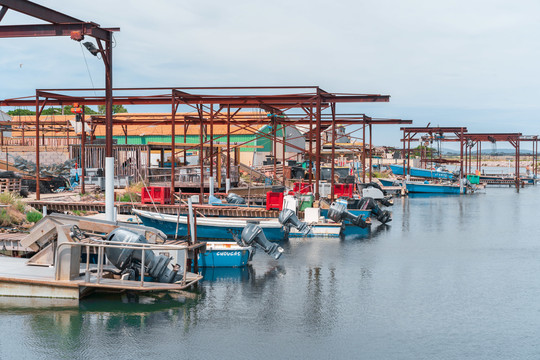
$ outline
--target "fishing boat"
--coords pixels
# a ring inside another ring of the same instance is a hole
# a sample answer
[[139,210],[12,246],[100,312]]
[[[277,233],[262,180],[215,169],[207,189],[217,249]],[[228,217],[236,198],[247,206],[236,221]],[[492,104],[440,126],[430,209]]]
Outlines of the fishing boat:
[[[434,170],[411,167],[409,170],[409,175],[413,177],[433,178],[438,179],[453,179],[454,175],[452,172],[445,170],[439,168],[438,170]],[[390,168],[395,175],[404,175],[404,169],[403,165],[390,164]]]
[[324,223],[320,222],[311,225],[311,229],[307,235],[305,235],[294,227],[290,229],[289,236],[290,238],[301,237],[338,237],[342,234],[345,229],[345,225],[340,223],[336,223],[328,222]]
[[390,179],[378,178],[379,182],[385,187],[392,186],[401,186],[401,182],[399,180],[395,179]]
[[[214,217],[198,217],[196,231],[198,239],[205,239],[225,241],[234,241],[233,237],[233,233],[240,235],[248,222],[258,222],[268,240],[273,242],[280,241],[286,238],[286,233],[282,226],[277,219],[269,218],[236,218]],[[180,236],[187,236],[188,232],[188,220],[186,216],[179,216],[146,211],[137,209],[133,209],[133,213],[137,215],[144,225],[156,228],[162,231],[169,237]]]
[[[214,217],[197,217],[197,238],[203,240],[234,241],[233,234],[240,236],[248,222],[256,222],[262,229],[266,237],[269,241],[276,242],[284,240],[290,237],[339,237],[345,227],[341,223],[325,222],[319,222],[311,224],[309,233],[306,235],[294,229],[289,231],[282,226],[276,218],[236,218]],[[168,237],[181,236],[187,236],[188,230],[187,217],[151,212],[137,209],[133,209],[134,214],[138,216],[143,224],[160,230],[165,233]]]
[[424,182],[405,181],[406,188],[409,193],[423,193],[446,194],[454,194],[458,195],[462,193],[459,184],[439,184]]
[[204,267],[234,267],[239,267],[246,266],[251,259],[254,252],[252,247],[244,247],[239,245],[235,242],[207,242],[206,247],[206,252],[199,254],[198,261],[199,266]]

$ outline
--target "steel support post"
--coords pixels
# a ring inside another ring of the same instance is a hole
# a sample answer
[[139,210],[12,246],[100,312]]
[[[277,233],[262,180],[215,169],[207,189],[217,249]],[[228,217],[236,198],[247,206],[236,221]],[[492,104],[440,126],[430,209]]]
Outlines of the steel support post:
[[230,159],[230,119],[230,105],[228,105],[227,108],[227,158],[226,156],[227,161],[226,168],[226,172],[227,176],[226,179],[230,179],[230,166],[231,168]]
[[176,131],[175,133],[176,127],[176,115],[179,104],[177,104],[175,95],[173,90],[172,96],[171,121],[171,186],[170,190],[171,196],[171,204],[175,204],[175,196],[174,198],[175,190],[175,177],[176,169],[175,171],[176,163]]
[[335,116],[335,103],[331,103],[332,121],[332,125],[331,156],[331,202],[335,201],[334,200],[334,196],[335,176],[335,146],[336,130],[335,125],[336,127]]
[[39,118],[41,113],[39,103],[39,97],[37,93],[36,94],[36,132],[35,137],[36,157],[35,161],[36,165],[36,172],[35,176],[36,180],[36,200],[40,200],[40,161],[39,134],[40,120]]
[[277,115],[273,114],[272,121],[272,131],[273,129],[272,138],[272,145],[273,165],[273,184],[277,183],[277,125],[276,116]]
[[363,129],[362,146],[362,182],[365,183],[366,181],[366,176],[365,172],[366,162],[365,164],[366,158],[366,121],[365,117],[364,117],[362,125]]
[[81,141],[81,165],[80,163],[81,169],[81,191],[84,195],[85,191],[85,179],[86,171],[85,173],[86,168],[85,155],[86,137],[85,126],[85,117],[84,104],[82,107],[81,126],[82,124]]
[[403,140],[402,138],[403,144],[402,156],[403,158],[403,176],[405,176],[406,172],[406,131],[404,128],[403,133]]
[[317,89],[316,112],[316,132],[315,130],[316,138],[316,157],[315,162],[316,160],[315,194],[315,199],[319,201],[320,195],[320,191],[319,191],[321,176],[321,105],[322,107],[321,100],[320,89]]
[[463,176],[463,157],[464,135],[463,128],[461,128],[459,137],[460,139],[460,183]]
[[[213,142],[214,132],[213,134],[214,119],[213,104],[210,104],[210,178],[213,178],[214,174],[214,153]],[[220,169],[216,169],[216,171],[220,171]]]
[[203,120],[202,105],[197,106],[199,117],[200,122],[199,131],[199,138],[200,142],[199,153],[200,173],[201,171],[200,180],[200,188],[199,203],[200,205],[204,204],[204,151],[203,128]]
[[515,146],[516,148],[515,168],[516,187],[518,192],[519,192],[520,182],[520,142],[519,138],[516,138]]
[[283,184],[285,184],[285,168],[286,168],[285,164],[286,158],[285,154],[286,150],[286,125],[284,124],[282,124],[282,135],[283,139],[282,144],[282,169],[283,173],[282,176]]
[[113,86],[112,49],[112,33],[107,32],[107,39],[105,42],[105,50],[102,55],[105,66],[105,98],[106,110],[105,133],[106,140],[105,149],[105,166],[105,207],[106,219],[109,221],[115,221],[114,210],[114,168],[113,145],[113,96],[112,92]]
[[373,181],[372,180],[372,147],[373,149],[372,142],[372,125],[373,124],[369,123],[369,155],[370,153],[369,162],[369,169],[370,167],[369,174],[369,182]]
[[411,147],[410,149],[411,143],[411,135],[409,132],[408,136],[407,155],[407,171],[405,175],[405,176],[409,176],[410,175],[411,161]]

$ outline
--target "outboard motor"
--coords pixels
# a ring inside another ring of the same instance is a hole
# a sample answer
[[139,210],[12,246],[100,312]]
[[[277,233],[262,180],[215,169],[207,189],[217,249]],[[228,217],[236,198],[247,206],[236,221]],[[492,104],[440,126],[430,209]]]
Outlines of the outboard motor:
[[357,216],[347,211],[347,203],[339,201],[337,202],[333,202],[330,207],[328,211],[328,217],[335,222],[342,222],[343,220],[347,220],[353,224],[362,228],[366,228],[368,225],[361,215]]
[[232,204],[246,204],[246,203],[245,199],[234,193],[229,193],[227,196],[226,201],[227,199],[227,203]]
[[311,231],[310,226],[306,223],[299,220],[295,213],[292,209],[284,208],[280,213],[278,219],[280,223],[284,226],[288,227],[293,226],[305,236]]
[[369,197],[374,199],[381,203],[384,206],[392,206],[393,204],[391,200],[391,197],[386,197],[382,189],[378,184],[374,182],[371,182],[366,184],[364,188],[362,190],[362,197]]
[[274,257],[276,260],[280,258],[284,250],[278,244],[269,242],[266,238],[262,229],[259,225],[252,223],[247,223],[241,235],[241,241],[243,246],[251,246],[260,248],[269,255]]
[[[142,251],[138,249],[128,248],[106,248],[106,255],[109,261],[115,266],[122,271],[122,274],[129,273],[129,280],[136,280],[139,276],[144,276],[144,274],[139,274],[142,260]],[[145,254],[145,271],[154,279],[159,282],[166,283],[173,283],[181,280],[181,275],[177,273],[180,269],[180,265],[174,265],[172,270],[167,267],[172,259],[164,255],[155,255],[152,250],[144,250]],[[107,240],[126,244],[143,243],[148,243],[145,237],[127,229],[117,228],[107,236]]]
[[389,212],[385,210],[381,210],[373,198],[367,197],[363,197],[365,198],[362,198],[359,205],[360,209],[371,210],[373,215],[375,216],[377,220],[384,224],[392,220],[390,212]]

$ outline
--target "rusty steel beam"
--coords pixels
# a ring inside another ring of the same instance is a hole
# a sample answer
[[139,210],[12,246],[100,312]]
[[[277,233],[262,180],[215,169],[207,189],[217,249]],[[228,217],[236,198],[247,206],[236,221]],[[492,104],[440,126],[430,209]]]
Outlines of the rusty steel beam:
[[82,35],[88,35],[101,40],[106,40],[108,34],[112,31],[119,31],[119,28],[110,28],[106,29],[97,27],[92,23],[75,23],[73,24],[47,24],[25,25],[4,25],[0,26],[0,38],[36,37],[59,36],[70,36],[75,31],[80,31]]
[[522,135],[521,133],[465,133],[464,135],[466,139],[474,141],[492,142],[493,141],[512,141],[519,140]]
[[460,133],[462,129],[466,132],[468,128],[464,127],[411,127],[402,127],[404,128],[400,128],[400,130],[405,132],[412,133],[430,133],[428,134],[435,133]]
[[59,12],[40,5],[29,1],[13,0],[0,0],[0,5],[21,13],[43,20],[49,22],[57,24],[68,23],[83,22],[78,19]]

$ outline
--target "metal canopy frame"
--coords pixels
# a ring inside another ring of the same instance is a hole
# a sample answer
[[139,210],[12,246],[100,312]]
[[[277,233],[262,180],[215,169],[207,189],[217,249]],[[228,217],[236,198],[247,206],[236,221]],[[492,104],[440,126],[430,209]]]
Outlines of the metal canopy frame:
[[520,176],[520,139],[523,135],[520,133],[467,133],[465,136],[466,145],[468,149],[469,158],[468,167],[470,173],[472,170],[472,148],[477,144],[477,168],[481,169],[481,143],[484,142],[508,141],[515,149],[515,183],[517,191],[519,192]]
[[[467,127],[429,127],[429,125],[426,127],[412,127],[400,128],[403,132],[403,136],[402,140],[403,144],[403,172],[406,176],[410,174],[410,161],[406,160],[410,158],[410,145],[412,141],[420,141],[420,139],[415,138],[416,135],[421,134],[426,134],[432,137],[436,135],[443,137],[446,134],[453,134],[457,136],[457,139],[460,143],[460,158],[459,162],[460,166],[460,181],[464,176],[464,170],[463,166],[464,160],[464,144],[465,142],[464,135],[467,131]],[[406,152],[407,156],[404,156]]]
[[[214,151],[213,125],[227,125],[227,176],[230,175],[231,158],[230,129],[232,125],[255,132],[254,125],[269,124],[272,130],[270,134],[256,134],[272,141],[272,153],[274,157],[274,178],[276,178],[276,150],[278,144],[295,148],[293,144],[277,137],[278,130],[284,131],[288,125],[309,125],[311,132],[320,135],[315,137],[316,149],[312,148],[311,140],[309,150],[297,148],[308,156],[311,164],[316,163],[315,185],[317,189],[315,195],[319,199],[319,190],[322,145],[320,133],[332,126],[332,148],[335,148],[336,135],[335,131],[336,125],[361,125],[365,140],[367,127],[371,143],[372,124],[411,124],[413,120],[371,118],[363,114],[337,114],[336,105],[340,103],[388,102],[390,95],[329,93],[316,86],[259,86],[257,87],[189,87],[115,88],[112,103],[124,105],[171,105],[171,118],[161,118],[159,123],[171,125],[172,144],[171,174],[174,174],[175,162],[178,153],[175,148],[175,125],[179,119],[184,126],[184,135],[191,124],[200,124],[199,145],[192,146],[199,149],[201,170],[205,159],[210,159],[210,176],[214,176],[213,159],[219,155]],[[104,102],[104,96],[86,95],[103,89],[38,89],[34,98],[22,98],[1,100],[0,105],[9,106],[25,106],[33,102],[42,108],[46,105],[65,105],[77,102],[83,105],[98,105]],[[121,114],[110,122],[125,127],[131,125],[156,124],[155,116],[132,116],[128,114]],[[242,109],[261,109],[267,113],[258,116],[239,113]],[[180,104],[193,109],[190,115],[177,115]],[[102,116],[92,116],[93,125],[106,124],[108,120]],[[365,170],[365,151],[366,141],[363,141],[362,162]],[[201,201],[204,192],[203,177],[201,177]],[[172,176],[171,187],[174,193],[175,185],[174,176]],[[334,162],[332,162],[332,185],[334,176]],[[185,156],[187,148],[180,150]],[[209,154],[203,156],[205,148]],[[364,182],[366,174],[364,169],[363,176]],[[203,145],[209,144],[209,150]],[[311,173],[310,182],[314,179]]]

